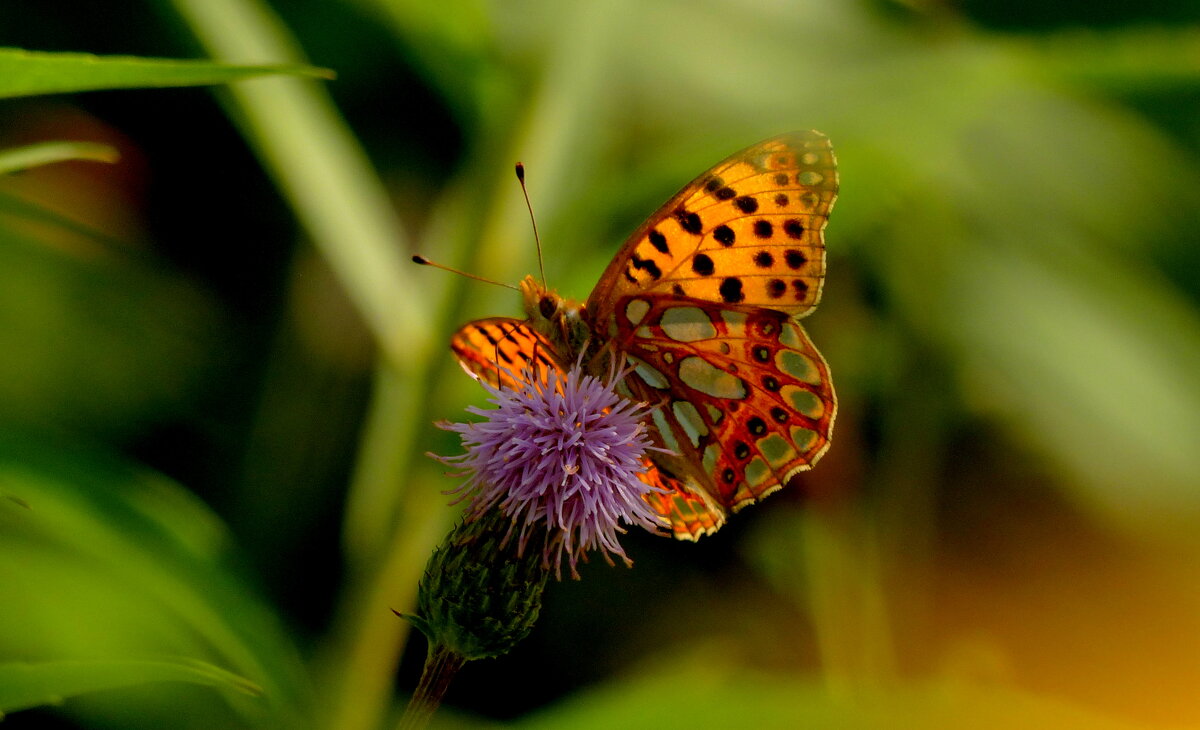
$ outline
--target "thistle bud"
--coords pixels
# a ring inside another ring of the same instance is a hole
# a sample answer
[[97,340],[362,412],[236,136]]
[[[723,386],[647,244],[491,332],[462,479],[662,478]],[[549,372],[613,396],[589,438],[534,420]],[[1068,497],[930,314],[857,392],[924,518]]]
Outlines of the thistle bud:
[[427,638],[431,647],[441,646],[468,660],[495,657],[506,653],[529,633],[539,614],[542,595],[548,576],[539,551],[521,551],[518,539],[512,539],[512,520],[499,509],[493,509],[457,525],[430,558],[418,590],[417,615],[407,617]]

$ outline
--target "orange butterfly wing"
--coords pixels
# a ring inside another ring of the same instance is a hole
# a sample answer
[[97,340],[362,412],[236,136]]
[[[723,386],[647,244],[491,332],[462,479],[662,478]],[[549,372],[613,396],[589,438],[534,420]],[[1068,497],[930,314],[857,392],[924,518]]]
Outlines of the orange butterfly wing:
[[662,404],[653,417],[666,445],[681,456],[654,459],[701,486],[718,508],[736,510],[778,489],[798,472],[810,468],[827,449],[836,411],[836,399],[827,364],[795,319],[809,314],[819,301],[825,274],[824,229],[838,190],[836,163],[828,138],[811,130],[770,139],[736,153],[683,188],[629,237],[601,278],[586,305],[591,326],[638,366],[625,385],[635,397]]
[[627,239],[587,300],[587,307],[597,324],[605,324],[616,303],[630,294],[655,293],[678,297],[690,297],[728,305],[771,308],[801,318],[818,304],[825,275],[824,229],[838,190],[836,163],[828,138],[816,131],[804,131],[765,140],[730,157],[683,188]]
[[[524,321],[508,318],[490,318],[471,322],[459,329],[451,338],[451,349],[463,369],[471,376],[501,388],[517,388],[529,373],[537,372],[544,381],[550,369],[564,374],[567,368],[559,359],[549,341]],[[680,479],[662,470],[647,457],[645,461],[647,470],[639,476],[642,481],[658,490],[645,496],[647,502],[669,522],[671,531],[677,538],[693,540],[716,531],[723,522],[723,515],[711,508],[694,487],[690,488]]]
[[647,495],[646,499],[657,512],[669,520],[675,538],[695,541],[701,536],[710,535],[718,530],[724,523],[724,514],[718,509],[714,509],[695,487],[689,487],[680,479],[667,472],[648,458],[646,462],[648,469],[641,477],[644,482],[661,490]]
[[836,412],[836,400],[827,364],[798,322],[782,313],[765,309],[742,311],[715,307],[704,301],[650,295],[625,298],[617,319],[622,336],[617,346],[635,368],[624,383],[634,397],[660,406],[651,414],[666,447],[680,457],[654,457],[659,463],[696,479],[722,508],[736,511],[783,487],[795,474],[810,468],[827,450]]
[[[784,486],[797,472],[810,468],[827,449],[837,407],[828,367],[796,319],[809,314],[819,302],[825,274],[824,228],[837,193],[836,163],[827,137],[810,130],[769,139],[733,155],[685,187],[627,239],[586,302],[583,316],[596,344],[610,346],[636,366],[621,386],[627,394],[657,406],[652,412],[659,442],[676,454],[649,456],[643,481],[662,490],[647,497],[680,538],[695,539],[721,527],[727,510],[736,510]],[[470,323],[453,336],[452,349],[467,372],[495,384],[515,384],[497,363],[518,374],[525,363],[563,370],[562,354],[527,322],[499,317]]]
[[523,321],[511,318],[496,317],[473,321],[460,328],[451,338],[451,350],[464,370],[473,377],[484,381],[495,387],[514,389],[519,388],[518,377],[523,383],[526,369],[539,374],[543,382],[551,370],[565,371],[549,341]]

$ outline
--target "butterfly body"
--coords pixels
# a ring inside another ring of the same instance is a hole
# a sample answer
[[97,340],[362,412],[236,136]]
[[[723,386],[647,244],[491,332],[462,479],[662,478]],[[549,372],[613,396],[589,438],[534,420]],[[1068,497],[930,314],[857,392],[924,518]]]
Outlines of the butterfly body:
[[828,140],[818,132],[801,132],[767,140],[730,157],[682,189],[626,241],[585,303],[563,298],[528,276],[521,285],[527,320],[495,318],[471,322],[454,335],[452,349],[468,373],[500,385],[527,365],[562,370],[579,361],[589,373],[605,378],[619,362],[629,369],[618,387],[625,396],[651,404],[655,443],[668,451],[649,456],[644,481],[661,489],[649,498],[676,538],[695,539],[719,528],[727,515],[785,486],[794,475],[811,467],[827,449],[837,405],[827,365],[797,320],[811,312],[819,300],[825,272],[824,226],[837,192],[836,166]]
[[585,305],[579,301],[563,297],[545,287],[531,276],[526,276],[520,284],[527,321],[530,327],[547,339],[554,347],[555,351],[569,363],[573,362],[586,346],[598,344],[592,334],[592,325],[586,314]]

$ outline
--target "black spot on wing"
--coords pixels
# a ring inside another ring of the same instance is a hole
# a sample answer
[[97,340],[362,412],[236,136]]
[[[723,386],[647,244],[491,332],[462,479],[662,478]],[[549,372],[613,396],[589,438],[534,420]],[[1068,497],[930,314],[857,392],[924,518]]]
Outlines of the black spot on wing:
[[656,263],[650,259],[642,259],[635,255],[631,255],[631,264],[636,269],[645,271],[656,281],[662,278],[662,272]]
[[793,269],[800,269],[807,261],[807,257],[800,251],[793,249],[789,249],[785,251],[784,257],[788,266]]
[[675,213],[676,218],[684,231],[694,235],[699,235],[703,230],[703,226],[700,216],[694,212],[690,212],[680,207]]
[[666,237],[660,232],[653,228],[648,235],[648,240],[655,249],[661,253],[669,255],[670,253]]
[[718,242],[727,247],[733,245],[736,239],[734,231],[727,225],[722,224],[713,230],[713,236]]
[[753,196],[743,196],[735,199],[734,204],[742,213],[749,214],[756,212],[758,209],[758,202]]
[[720,293],[724,302],[729,303],[738,303],[744,300],[744,295],[742,281],[736,277],[728,277],[723,280],[719,288]]

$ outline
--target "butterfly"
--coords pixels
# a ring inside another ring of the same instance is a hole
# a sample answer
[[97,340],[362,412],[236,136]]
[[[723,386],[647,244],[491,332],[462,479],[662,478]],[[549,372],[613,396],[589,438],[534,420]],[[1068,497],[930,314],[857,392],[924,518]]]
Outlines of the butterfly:
[[604,376],[616,356],[628,365],[618,390],[625,396],[651,404],[652,437],[663,450],[649,454],[642,480],[657,489],[646,496],[676,538],[694,540],[719,530],[728,515],[784,487],[795,474],[811,468],[828,448],[837,407],[829,367],[798,321],[813,311],[819,302],[825,273],[824,229],[838,190],[836,163],[829,139],[817,131],[803,131],[768,139],[734,154],[685,186],[625,241],[584,303],[561,297],[530,276],[520,283],[527,319],[489,318],[468,323],[453,335],[450,348],[467,373],[499,387],[512,386],[514,378],[554,369],[563,372],[580,359],[592,374]]

